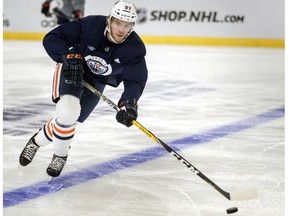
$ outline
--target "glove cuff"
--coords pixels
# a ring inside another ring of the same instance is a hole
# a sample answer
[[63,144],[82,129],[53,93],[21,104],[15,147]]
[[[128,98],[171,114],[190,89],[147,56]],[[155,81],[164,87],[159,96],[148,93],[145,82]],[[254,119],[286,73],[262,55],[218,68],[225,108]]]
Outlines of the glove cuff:
[[65,54],[61,56],[60,55],[59,62],[63,63],[68,61],[71,60],[78,60],[82,61],[83,58],[82,55],[74,51],[69,51],[65,53]]
[[137,100],[134,98],[128,98],[124,100],[120,100],[118,103],[118,107],[121,108],[125,106],[125,107],[130,106],[128,107],[132,107],[137,110],[138,108]]

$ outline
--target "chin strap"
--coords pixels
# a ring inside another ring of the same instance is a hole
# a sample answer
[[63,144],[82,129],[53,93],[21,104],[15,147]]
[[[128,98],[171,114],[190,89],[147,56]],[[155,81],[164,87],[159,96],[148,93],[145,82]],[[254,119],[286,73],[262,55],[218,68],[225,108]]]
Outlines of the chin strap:
[[106,37],[112,42],[118,44],[122,43],[126,38],[122,41],[120,42],[116,42],[112,36],[111,33],[110,27],[110,23],[109,22],[106,26],[104,33],[104,36],[108,36]]

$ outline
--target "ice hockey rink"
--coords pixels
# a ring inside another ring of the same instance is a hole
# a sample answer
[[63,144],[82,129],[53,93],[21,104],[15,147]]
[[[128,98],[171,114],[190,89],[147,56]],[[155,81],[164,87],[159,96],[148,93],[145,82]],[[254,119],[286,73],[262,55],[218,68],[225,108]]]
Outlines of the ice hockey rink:
[[[48,120],[53,117],[54,105],[51,101],[51,86],[55,64],[44,51],[40,41],[3,41],[3,215],[8,216],[77,216],[81,215],[90,216],[220,216],[227,215],[226,208],[238,207],[238,212],[231,215],[252,216],[285,216],[285,161],[284,130],[285,124],[284,49],[268,48],[204,47],[199,46],[147,45],[147,61],[149,72],[149,79],[145,90],[139,102],[139,122],[187,160],[221,188],[229,192],[235,192],[251,189],[257,189],[259,198],[245,201],[231,201],[227,199],[135,126],[128,128],[116,122],[114,110],[102,100],[86,122],[78,125],[76,134],[70,150],[67,163],[60,177],[53,179],[49,184],[46,169],[52,157],[52,147],[41,148],[31,164],[21,168],[18,162],[19,155],[29,138]],[[108,86],[103,94],[116,103],[122,92],[122,86],[117,89]]]

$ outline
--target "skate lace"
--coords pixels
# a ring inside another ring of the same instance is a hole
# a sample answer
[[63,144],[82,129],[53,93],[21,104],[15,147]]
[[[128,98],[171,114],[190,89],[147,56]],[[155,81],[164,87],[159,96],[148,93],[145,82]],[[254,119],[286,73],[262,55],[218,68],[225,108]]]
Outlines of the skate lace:
[[65,164],[66,161],[63,159],[59,157],[56,157],[52,162],[50,165],[50,168],[56,170],[61,170]]
[[38,148],[37,146],[33,144],[28,144],[30,145],[27,145],[23,153],[23,156],[29,160],[32,160],[36,153],[38,149]]

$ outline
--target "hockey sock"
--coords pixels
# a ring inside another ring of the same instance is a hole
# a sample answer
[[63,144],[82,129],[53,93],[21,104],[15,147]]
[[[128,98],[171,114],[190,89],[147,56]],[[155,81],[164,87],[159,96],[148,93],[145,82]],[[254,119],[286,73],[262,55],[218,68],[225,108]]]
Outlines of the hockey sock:
[[42,127],[38,133],[35,138],[35,142],[40,146],[43,147],[51,143],[53,139],[52,128],[53,130],[53,125],[56,119],[52,118]]
[[71,125],[66,125],[59,123],[60,122],[56,119],[53,126],[53,147],[54,153],[58,156],[63,157],[67,156],[69,149],[71,143],[74,136],[75,130],[75,124]]

